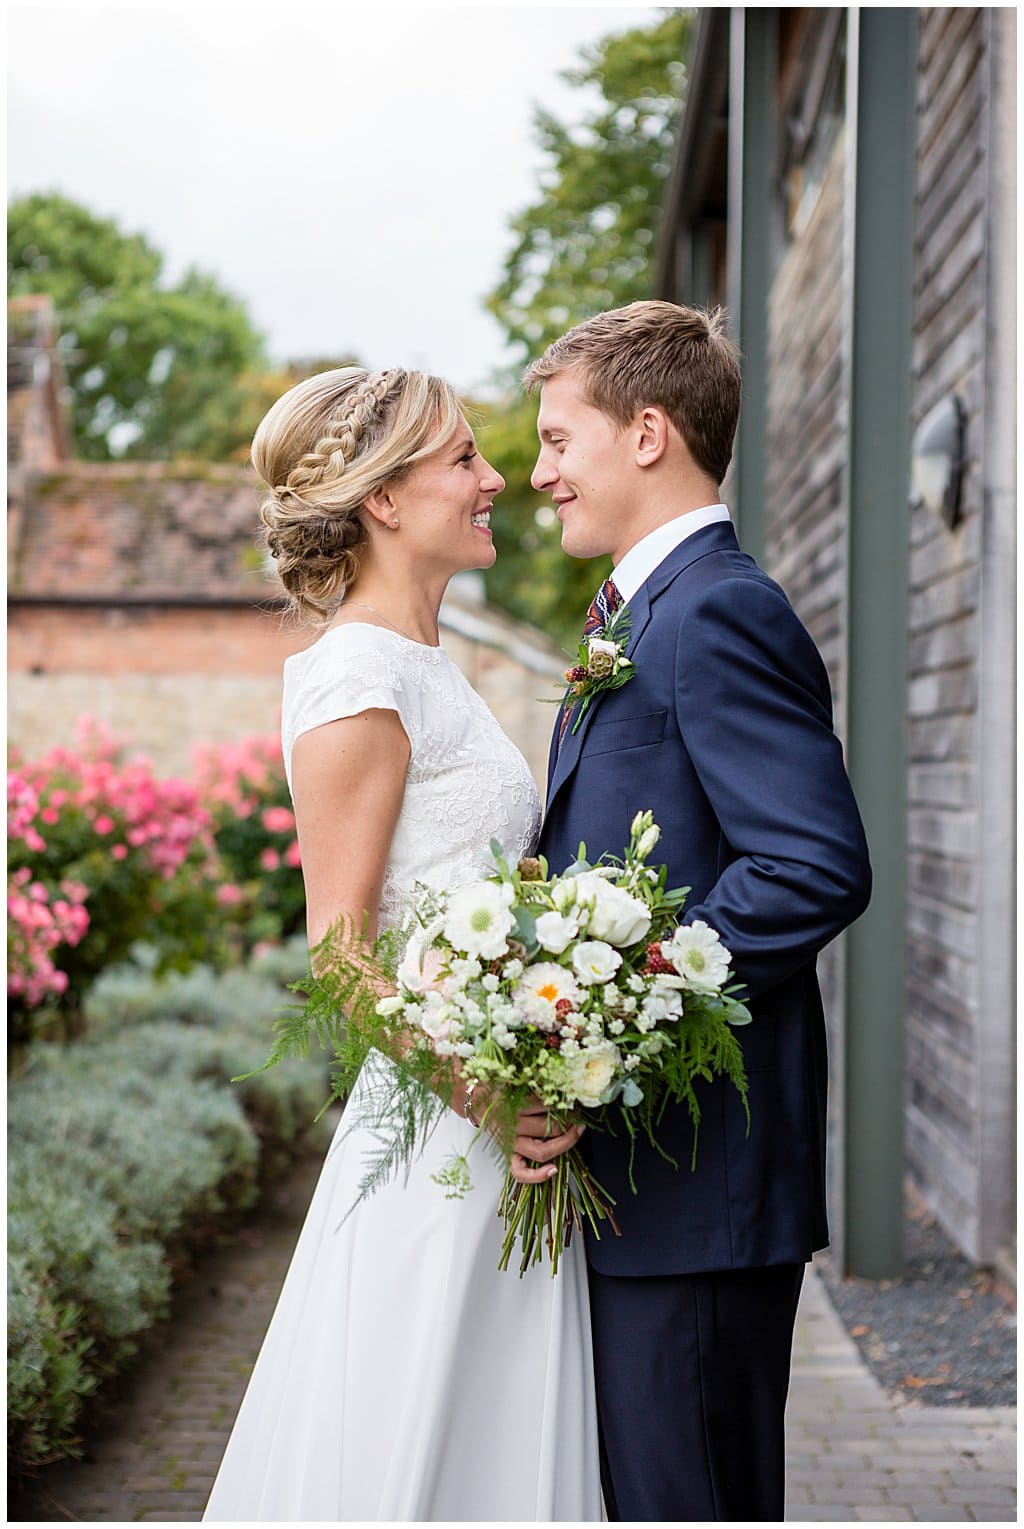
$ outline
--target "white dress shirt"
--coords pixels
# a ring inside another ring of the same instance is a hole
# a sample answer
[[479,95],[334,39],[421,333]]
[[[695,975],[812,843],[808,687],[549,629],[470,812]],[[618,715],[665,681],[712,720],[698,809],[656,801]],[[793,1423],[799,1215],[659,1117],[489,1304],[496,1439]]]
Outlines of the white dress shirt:
[[711,524],[731,521],[730,511],[723,503],[695,509],[674,518],[654,529],[632,547],[615,567],[611,576],[624,603],[629,602],[654,571],[676,547],[695,532]]

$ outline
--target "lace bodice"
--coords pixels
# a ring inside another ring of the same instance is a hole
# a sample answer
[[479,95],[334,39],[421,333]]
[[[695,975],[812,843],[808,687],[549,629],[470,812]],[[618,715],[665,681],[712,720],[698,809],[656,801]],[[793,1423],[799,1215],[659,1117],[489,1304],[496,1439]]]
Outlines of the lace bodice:
[[285,660],[281,742],[290,790],[293,742],[305,731],[372,707],[396,711],[411,744],[405,794],[385,873],[379,919],[381,930],[398,920],[416,881],[440,888],[474,879],[493,870],[489,842],[496,837],[510,860],[533,852],[540,826],[540,798],[526,762],[483,701],[443,649],[430,647],[369,624],[352,623],[330,629],[311,647]]

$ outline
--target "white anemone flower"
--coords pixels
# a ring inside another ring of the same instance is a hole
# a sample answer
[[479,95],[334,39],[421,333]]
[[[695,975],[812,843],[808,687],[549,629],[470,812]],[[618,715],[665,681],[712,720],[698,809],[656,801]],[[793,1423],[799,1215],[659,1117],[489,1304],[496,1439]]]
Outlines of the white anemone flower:
[[519,992],[530,1000],[529,1009],[532,1021],[543,1029],[553,1029],[557,1023],[555,1004],[564,999],[575,1005],[581,999],[580,989],[572,974],[567,968],[552,962],[538,962],[527,967],[519,983]]
[[580,982],[586,986],[603,985],[613,980],[623,958],[607,943],[600,940],[592,940],[579,943],[573,952],[572,960],[574,970]]
[[457,889],[449,900],[443,934],[457,951],[485,960],[497,958],[507,953],[507,938],[516,924],[511,909],[514,894],[512,886],[507,883],[479,882]]
[[692,924],[677,927],[670,940],[662,941],[662,951],[692,991],[703,993],[718,993],[727,976],[732,954],[722,943],[719,934],[702,920],[695,920]]

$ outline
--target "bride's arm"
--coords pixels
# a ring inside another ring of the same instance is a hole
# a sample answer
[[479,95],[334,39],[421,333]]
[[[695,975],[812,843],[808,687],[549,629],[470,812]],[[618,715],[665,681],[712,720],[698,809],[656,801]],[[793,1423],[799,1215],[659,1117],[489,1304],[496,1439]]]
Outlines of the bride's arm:
[[[311,951],[340,919],[354,932],[364,929],[367,946],[376,938],[378,912],[386,867],[403,800],[410,753],[409,740],[396,712],[376,707],[304,732],[295,742],[292,755],[292,792],[307,902],[307,934]],[[451,1106],[465,1116],[465,1089],[459,1085]],[[382,996],[394,990],[368,976]]]
[[295,742],[292,757],[293,798],[307,904],[307,931],[311,950],[341,917],[358,931],[367,920],[367,938],[372,942],[377,932],[377,915],[389,852],[401,808],[410,754],[410,743],[396,711],[372,709],[304,732]]

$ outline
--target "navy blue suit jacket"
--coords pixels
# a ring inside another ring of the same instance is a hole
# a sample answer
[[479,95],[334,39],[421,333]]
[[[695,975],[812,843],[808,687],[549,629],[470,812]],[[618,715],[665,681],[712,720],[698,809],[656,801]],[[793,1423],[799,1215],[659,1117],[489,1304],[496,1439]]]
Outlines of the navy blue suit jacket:
[[821,948],[864,911],[871,890],[864,832],[832,724],[830,686],[821,656],[781,590],[740,548],[730,524],[714,524],[694,533],[667,557],[632,600],[629,649],[637,671],[625,686],[598,697],[558,753],[556,728],[550,756],[547,808],[540,848],[555,872],[572,862],[582,839],[591,858],[623,852],[635,812],[650,808],[663,833],[652,860],[668,864],[670,884],[692,887],[681,921],[705,920],[719,932],[751,1001],[754,1023],[738,1030],[749,1079],[750,1133],[737,1091],[726,1080],[699,1086],[702,1113],[696,1170],[691,1172],[692,1128],[683,1106],[666,1114],[658,1140],[680,1163],[675,1169],[645,1144],[636,1149],[636,1196],[628,1188],[628,1138],[591,1130],[582,1141],[595,1176],[615,1198],[621,1239],[605,1228],[599,1241],[587,1234],[588,1259],[599,1272],[621,1275],[675,1274],[805,1261],[828,1241],[825,1200],[826,1037],[814,961]]

